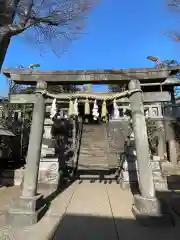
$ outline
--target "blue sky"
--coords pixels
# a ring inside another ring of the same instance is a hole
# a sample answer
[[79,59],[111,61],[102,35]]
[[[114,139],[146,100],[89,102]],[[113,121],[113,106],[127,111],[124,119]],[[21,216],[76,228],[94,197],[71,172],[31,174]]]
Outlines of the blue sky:
[[[3,67],[15,67],[19,65],[27,66],[33,63],[40,63],[42,69],[66,70],[67,69],[100,69],[121,68],[152,67],[154,64],[145,58],[149,55],[155,55],[162,59],[175,59],[180,61],[180,45],[176,43],[164,34],[169,30],[180,30],[180,15],[173,14],[168,11],[165,5],[165,0],[153,0],[149,1],[139,0],[135,1],[119,0],[101,0],[100,4],[90,13],[87,28],[83,31],[87,34],[80,35],[78,40],[74,41],[66,52],[59,58],[48,50],[48,53],[41,55],[39,49],[31,44],[21,35],[12,39]],[[8,90],[8,85],[6,80],[1,74],[0,78],[1,84],[0,91],[0,95],[6,95]],[[103,90],[102,86],[95,86],[94,90]]]

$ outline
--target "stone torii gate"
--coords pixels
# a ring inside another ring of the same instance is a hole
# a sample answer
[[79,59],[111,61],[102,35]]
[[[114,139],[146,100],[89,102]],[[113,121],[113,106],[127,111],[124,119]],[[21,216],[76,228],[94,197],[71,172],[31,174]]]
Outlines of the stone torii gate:
[[160,209],[159,203],[156,197],[152,174],[152,170],[150,166],[150,161],[148,141],[143,102],[143,94],[141,90],[141,83],[158,83],[163,82],[174,76],[180,69],[176,67],[170,67],[172,68],[158,69],[156,68],[148,69],[106,70],[84,71],[42,71],[26,70],[22,71],[18,70],[4,70],[4,74],[10,79],[19,84],[36,84],[37,92],[36,90],[35,99],[30,137],[27,157],[27,161],[22,192],[19,201],[12,205],[8,212],[8,219],[11,224],[26,225],[30,225],[36,223],[46,208],[46,204],[43,200],[43,194],[37,194],[38,171],[39,167],[42,137],[43,133],[45,109],[45,98],[42,91],[47,89],[47,84],[87,84],[91,83],[100,84],[127,84],[130,92],[129,98],[131,106],[137,157],[137,161],[139,170],[139,179],[140,195],[135,195],[134,198],[133,211],[136,216],[143,216],[147,217],[152,216],[162,216]]

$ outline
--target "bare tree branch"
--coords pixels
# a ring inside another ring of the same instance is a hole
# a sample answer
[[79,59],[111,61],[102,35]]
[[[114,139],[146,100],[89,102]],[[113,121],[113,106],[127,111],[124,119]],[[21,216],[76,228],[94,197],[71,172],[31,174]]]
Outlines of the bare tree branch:
[[180,0],[166,0],[166,4],[169,9],[169,10],[174,11],[179,11],[180,9]]
[[28,37],[30,36],[31,41],[39,45],[45,44],[46,47],[51,45],[53,51],[56,52],[60,49],[62,49],[67,45],[73,40],[77,38],[78,34],[81,33],[85,25],[89,11],[94,7],[97,0],[6,0],[0,0],[0,15],[0,54],[1,52],[1,42],[5,40],[9,41],[10,38],[19,34],[23,33]]
[[[166,4],[168,9],[172,12],[177,13],[179,14],[180,12],[180,0],[166,0]],[[180,32],[176,30],[173,30],[169,32],[168,33],[167,35],[171,37],[174,41],[179,42],[180,42]]]
[[[40,44],[45,44],[45,45],[49,44],[52,46],[52,50],[55,52],[62,49],[70,44],[73,39],[74,41],[82,31],[85,26],[85,23],[87,18],[87,14],[94,5],[92,0],[63,0],[59,1],[55,0],[38,0],[40,1],[35,0],[31,9],[31,14],[25,26],[23,31],[33,26],[34,27],[25,32],[25,36],[31,35],[31,41]],[[21,6],[30,6],[32,0],[20,0],[17,10],[18,14],[17,20],[19,16],[24,18],[24,14],[28,9]],[[22,4],[22,1],[28,2],[28,4]],[[32,34],[32,30],[34,33],[36,34]]]

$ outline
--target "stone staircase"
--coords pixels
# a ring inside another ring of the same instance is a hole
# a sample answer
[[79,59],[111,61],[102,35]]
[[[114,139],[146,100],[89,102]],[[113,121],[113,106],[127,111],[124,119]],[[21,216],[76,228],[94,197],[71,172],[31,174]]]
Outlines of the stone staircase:
[[[78,171],[87,170],[109,170],[112,168],[112,164],[111,160],[117,161],[113,159],[111,159],[115,156],[111,156],[110,153],[107,136],[106,125],[107,124],[93,124],[95,125],[84,124],[83,129],[79,156],[78,165]],[[113,161],[113,167],[114,165],[118,166],[116,161],[116,165]]]

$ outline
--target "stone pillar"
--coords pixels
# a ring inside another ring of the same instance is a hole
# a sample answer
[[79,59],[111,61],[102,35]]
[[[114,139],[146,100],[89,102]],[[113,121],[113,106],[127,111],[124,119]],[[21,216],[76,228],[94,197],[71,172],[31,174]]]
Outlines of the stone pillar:
[[175,91],[174,87],[172,87],[171,94],[171,103],[173,104],[172,109],[172,116],[174,120],[175,118],[175,121],[178,116],[178,107],[174,104],[176,104]]
[[173,124],[172,126],[173,122],[170,122],[169,125],[169,139],[168,143],[169,151],[169,158],[170,162],[174,165],[172,166],[176,166],[177,162],[177,158],[176,143],[176,138],[173,126]]
[[170,162],[174,165],[172,166],[176,166],[177,162],[177,157],[176,144],[176,140],[174,139],[170,139],[168,143],[169,149],[169,154]]
[[[173,127],[174,126],[171,126],[170,135],[171,135],[170,138],[168,145],[169,143],[169,154],[170,160],[174,166],[177,164],[177,157],[176,144],[176,140],[175,133]],[[176,103],[175,96],[174,87],[172,87],[171,97],[171,101],[174,105]],[[173,106],[172,109],[173,118],[176,119],[178,114],[177,113],[177,107],[175,106]]]
[[[28,149],[27,158],[26,163],[27,161],[25,172],[23,185],[22,194],[18,202],[14,202],[8,211],[8,221],[12,225],[17,225],[22,226],[31,225],[37,222],[45,209],[46,209],[46,205],[44,203],[43,195],[37,193],[38,172],[40,159],[42,138],[43,134],[44,124],[45,106],[45,102],[44,98],[41,93],[37,92],[35,98],[36,98],[34,106],[33,113],[32,123],[30,136]],[[38,82],[37,85],[37,90],[42,90],[46,88],[46,82]]]
[[162,114],[162,108],[160,104],[158,107],[158,116],[162,118],[163,117]]
[[[149,150],[147,131],[144,113],[143,99],[142,98],[143,96],[141,92],[135,92],[130,96],[130,100],[132,115],[133,126],[135,141],[137,161],[139,172],[139,184],[140,194],[134,195],[134,203],[132,209],[133,213],[140,222],[144,225],[154,225],[152,224],[158,225],[160,219],[160,225],[162,218],[164,223],[163,215],[159,201],[155,198],[155,189],[153,179]],[[137,80],[131,80],[129,84],[129,90],[140,89],[140,82]],[[152,219],[156,219],[156,221],[152,221]],[[169,217],[168,222],[169,224]],[[165,219],[166,220],[167,216]]]
[[149,107],[149,117],[152,118],[153,116],[153,111],[152,107]]
[[174,165],[172,166],[176,166],[177,162],[177,158],[176,143],[176,139],[174,130],[172,125],[173,123],[172,121],[168,121],[167,119],[165,128],[166,130],[166,136],[168,143],[169,157],[169,161]]
[[[39,166],[41,151],[42,138],[43,134],[44,126],[45,106],[45,102],[44,98],[41,93],[36,93],[36,100],[34,106],[33,114],[31,131],[30,135],[29,142],[27,157],[26,162],[27,162],[26,167],[23,186],[22,195],[24,197],[32,197],[36,195]],[[37,90],[46,88],[45,83],[38,83],[37,86]]]
[[166,152],[165,147],[165,139],[163,135],[164,134],[160,134],[158,137],[158,147],[157,152],[158,150],[158,155],[162,161],[163,159],[164,161],[164,153]]
[[[147,198],[153,198],[155,195],[154,185],[153,182],[152,169],[149,167],[150,165],[149,149],[147,131],[144,113],[144,108],[143,104],[142,93],[140,92],[136,92],[130,96],[131,109],[132,113],[133,127],[134,132],[136,149],[137,155],[137,162],[139,169],[139,185],[141,193],[141,196]],[[129,84],[129,90],[140,89],[140,82],[137,80],[131,80]]]
[[[164,155],[166,152],[166,146],[165,133],[164,124],[162,120],[158,121],[157,123],[160,129],[158,137],[158,142],[157,151],[158,155],[160,158],[160,160],[164,160]],[[162,113],[160,113],[161,115],[159,116],[162,116]]]

